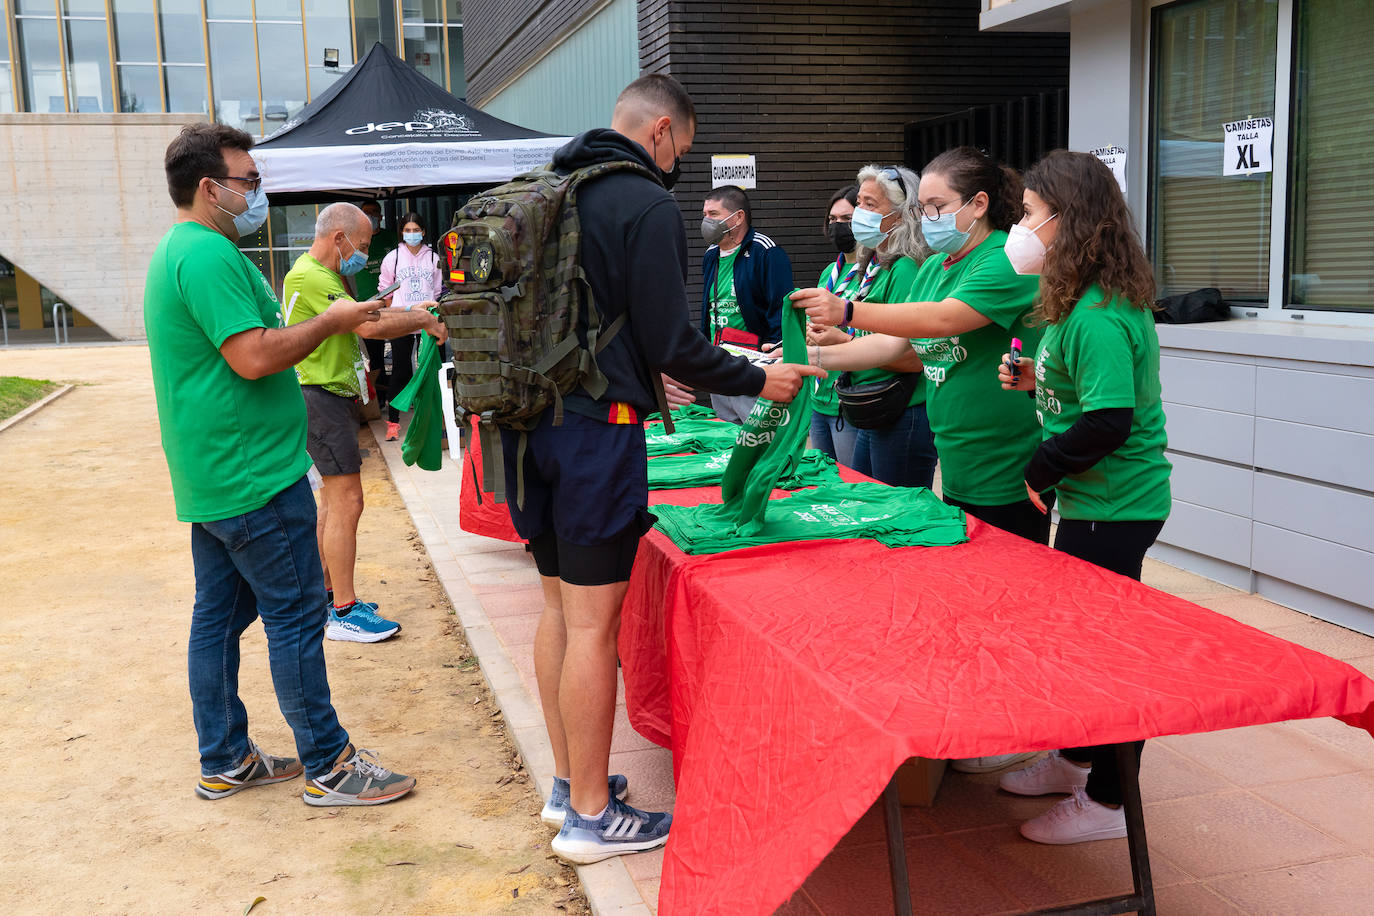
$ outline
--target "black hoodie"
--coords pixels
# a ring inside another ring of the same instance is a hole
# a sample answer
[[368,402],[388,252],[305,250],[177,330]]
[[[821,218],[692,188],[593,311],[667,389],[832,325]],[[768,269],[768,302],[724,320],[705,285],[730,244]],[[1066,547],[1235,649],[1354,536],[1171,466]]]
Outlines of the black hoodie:
[[[582,230],[581,259],[597,306],[607,324],[628,310],[628,322],[596,359],[610,386],[600,402],[624,401],[644,414],[657,408],[651,380],[661,371],[692,387],[729,395],[757,395],[766,381],[763,370],[710,344],[691,323],[686,295],[687,247],[683,220],[676,201],[659,183],[634,172],[622,171],[595,178],[578,189],[578,209]],[[655,176],[662,173],[642,146],[615,131],[602,128],[582,133],[556,152],[552,163],[559,173],[605,161],[630,160],[643,165]],[[607,409],[591,408],[590,398],[583,394],[569,397],[568,409],[603,419]]]

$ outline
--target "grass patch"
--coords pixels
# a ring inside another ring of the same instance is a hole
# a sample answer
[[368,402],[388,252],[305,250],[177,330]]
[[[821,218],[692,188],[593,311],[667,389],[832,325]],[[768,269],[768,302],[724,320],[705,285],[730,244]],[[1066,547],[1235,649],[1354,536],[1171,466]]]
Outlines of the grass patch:
[[52,381],[0,376],[0,421],[13,416],[58,388],[58,384]]

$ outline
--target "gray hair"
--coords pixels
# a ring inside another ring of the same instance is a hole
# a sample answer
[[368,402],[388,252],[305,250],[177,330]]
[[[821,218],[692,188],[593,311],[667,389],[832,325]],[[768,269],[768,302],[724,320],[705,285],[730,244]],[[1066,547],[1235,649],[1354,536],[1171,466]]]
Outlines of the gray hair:
[[367,221],[370,227],[370,221],[365,213],[356,205],[346,202],[336,202],[325,207],[319,212],[315,225],[315,239],[321,239],[339,231],[348,233],[360,228],[362,222]]
[[856,178],[860,185],[870,180],[876,183],[888,201],[900,215],[900,223],[889,233],[880,253],[880,261],[887,265],[903,257],[913,258],[919,265],[933,252],[924,240],[921,230],[921,216],[916,194],[919,183],[919,174],[903,166],[895,166],[906,192],[896,181],[880,174],[885,167],[872,164],[862,167]]

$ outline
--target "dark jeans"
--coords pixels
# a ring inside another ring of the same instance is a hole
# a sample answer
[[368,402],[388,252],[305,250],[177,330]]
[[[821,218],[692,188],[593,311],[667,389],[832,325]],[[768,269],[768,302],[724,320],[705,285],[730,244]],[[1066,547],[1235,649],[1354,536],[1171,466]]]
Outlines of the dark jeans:
[[928,488],[932,485],[937,462],[937,455],[924,403],[907,408],[895,423],[881,429],[859,430],[855,444],[853,469],[892,486],[921,487]]
[[306,477],[301,479],[256,511],[218,521],[193,524],[191,530],[196,589],[188,652],[190,692],[203,774],[212,775],[237,768],[250,751],[246,708],[238,696],[241,634],[260,616],[267,639],[269,666],[280,710],[293,732],[298,755],[309,778],[326,774],[350,740],[331,705],[323,648],[326,598],[316,536],[316,506]]
[[811,446],[829,455],[842,465],[854,468],[854,453],[859,431],[839,418],[813,411],[810,432]]
[[[948,504],[963,509],[969,514],[993,526],[1027,539],[1048,545],[1050,528],[1050,512],[1042,513],[1027,499],[1015,503],[987,506],[967,504],[947,496],[943,500]],[[1041,496],[1048,510],[1054,506],[1054,494],[1048,491]]]
[[[1164,521],[1145,521],[1097,522],[1061,519],[1054,544],[1056,549],[1132,579],[1140,580],[1145,553],[1154,542],[1162,529]],[[1123,803],[1119,769],[1114,744],[1061,750],[1062,756],[1076,763],[1092,765],[1085,791],[1089,797],[1102,804],[1119,805]],[[1138,766],[1145,741],[1133,742]]]
[[[364,339],[370,367],[380,372],[375,381],[378,399],[388,404],[388,419],[392,422],[399,422],[400,412],[390,405],[391,397],[400,393],[413,377],[416,348],[416,334],[407,334],[388,340]],[[388,343],[391,347],[391,368],[387,371],[384,360],[385,347]]]

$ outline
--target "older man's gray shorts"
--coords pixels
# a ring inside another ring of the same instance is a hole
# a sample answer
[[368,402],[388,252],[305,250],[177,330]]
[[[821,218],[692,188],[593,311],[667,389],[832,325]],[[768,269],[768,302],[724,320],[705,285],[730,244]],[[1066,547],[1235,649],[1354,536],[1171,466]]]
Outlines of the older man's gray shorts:
[[334,394],[319,386],[303,385],[301,389],[306,405],[308,426],[306,448],[320,474],[324,476],[344,475],[358,473],[361,467],[361,457],[358,442],[359,414],[355,399]]

